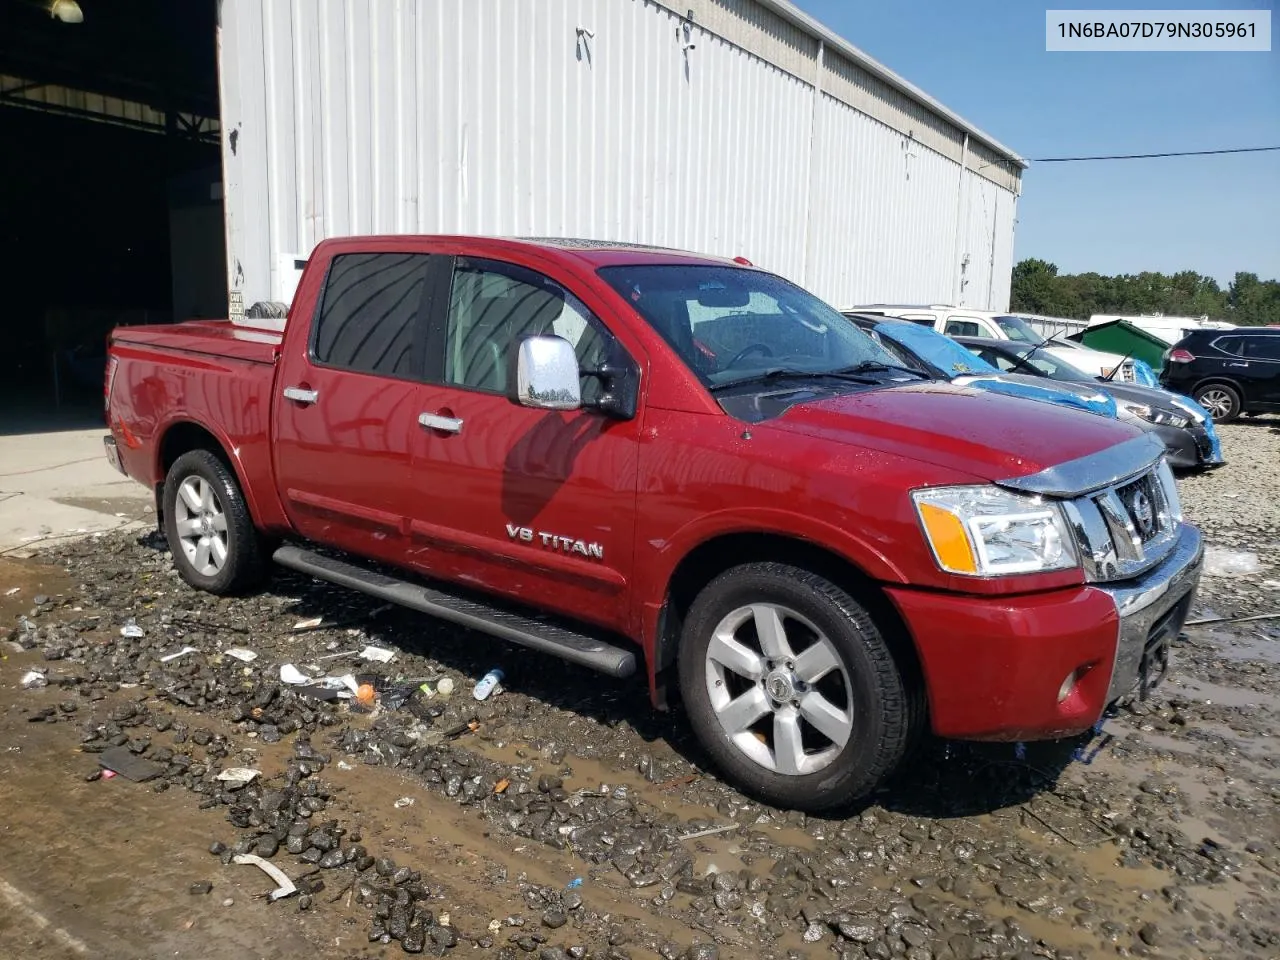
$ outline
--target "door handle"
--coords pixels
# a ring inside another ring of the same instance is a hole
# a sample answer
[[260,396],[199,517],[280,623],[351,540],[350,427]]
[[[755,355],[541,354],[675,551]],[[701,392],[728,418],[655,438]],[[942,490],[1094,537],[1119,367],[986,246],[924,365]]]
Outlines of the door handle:
[[283,388],[283,396],[287,399],[306,405],[313,404],[318,401],[318,391],[295,386]]
[[437,415],[423,412],[419,416],[418,421],[420,425],[426,428],[454,434],[460,433],[463,425],[463,419]]

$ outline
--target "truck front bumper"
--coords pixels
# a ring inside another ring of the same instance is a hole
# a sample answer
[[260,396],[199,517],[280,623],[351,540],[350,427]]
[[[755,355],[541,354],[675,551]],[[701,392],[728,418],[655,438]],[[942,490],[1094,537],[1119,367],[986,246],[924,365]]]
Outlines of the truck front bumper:
[[1183,628],[1201,574],[1203,547],[1199,530],[1184,524],[1175,548],[1163,562],[1140,577],[1121,582],[1005,598],[977,597],[893,588],[887,591],[905,620],[919,652],[927,688],[933,730],[937,735],[961,739],[1006,740],[1054,739],[1080,733],[1095,725],[1110,704],[1156,685],[1167,671],[1169,646]]

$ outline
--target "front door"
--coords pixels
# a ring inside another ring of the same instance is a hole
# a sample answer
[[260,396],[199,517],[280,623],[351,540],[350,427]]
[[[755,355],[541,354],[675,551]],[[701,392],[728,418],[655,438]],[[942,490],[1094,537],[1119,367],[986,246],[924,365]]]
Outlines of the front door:
[[417,436],[421,357],[421,334],[433,259],[447,269],[448,258],[402,253],[359,253],[334,257],[314,312],[314,328],[308,342],[282,358],[273,405],[274,467],[284,507],[296,530],[308,539],[376,558],[395,561],[404,552],[407,529],[406,506],[411,474],[412,445]]
[[627,629],[630,610],[624,598],[631,573],[638,460],[639,418],[623,422],[589,408],[600,389],[595,378],[583,378],[584,409],[565,412],[526,408],[508,399],[519,342],[530,335],[556,334],[573,342],[582,369],[596,369],[614,343],[610,331],[584,303],[547,274],[508,262],[458,257],[446,309],[436,312],[428,345],[426,384],[417,390],[420,425],[415,436],[409,531],[412,559],[422,571],[620,630]]

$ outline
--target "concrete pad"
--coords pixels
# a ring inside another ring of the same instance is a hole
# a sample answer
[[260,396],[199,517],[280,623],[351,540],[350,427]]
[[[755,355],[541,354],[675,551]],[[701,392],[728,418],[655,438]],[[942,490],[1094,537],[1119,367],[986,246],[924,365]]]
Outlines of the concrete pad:
[[0,436],[0,551],[13,555],[25,547],[37,547],[43,542],[129,527],[143,528],[155,524],[151,492],[114,470],[104,458],[102,440],[106,429],[98,429]]

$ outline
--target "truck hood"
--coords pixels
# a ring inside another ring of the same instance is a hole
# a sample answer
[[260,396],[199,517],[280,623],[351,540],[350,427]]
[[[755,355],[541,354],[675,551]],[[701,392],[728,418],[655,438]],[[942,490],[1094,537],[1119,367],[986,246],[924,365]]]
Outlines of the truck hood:
[[821,398],[791,406],[784,414],[767,422],[767,428],[825,440],[853,449],[872,449],[954,470],[984,481],[1004,480],[1036,473],[1055,465],[1092,454],[1139,435],[1140,431],[1119,421],[1048,403],[1037,403],[988,391],[941,382],[928,382]]

